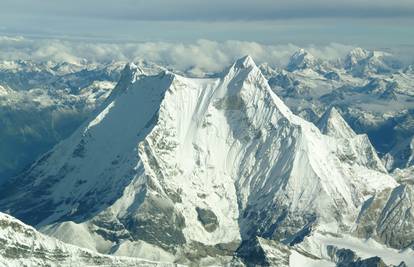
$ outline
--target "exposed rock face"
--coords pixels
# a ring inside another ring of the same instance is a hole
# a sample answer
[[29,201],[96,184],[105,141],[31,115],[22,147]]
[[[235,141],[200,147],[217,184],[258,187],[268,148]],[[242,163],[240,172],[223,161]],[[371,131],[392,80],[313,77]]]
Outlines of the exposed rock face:
[[[349,249],[339,249],[334,246],[328,246],[327,248],[328,254],[335,263],[337,267],[396,267],[393,265],[389,265],[385,264],[381,258],[376,256],[364,259],[362,259],[355,254],[355,252]],[[402,262],[397,266],[402,267],[406,266],[404,262]]]
[[327,250],[328,254],[335,263],[337,263],[337,266],[349,266],[357,260],[358,260],[358,258],[354,251],[353,251],[349,249],[338,249],[337,247],[333,246],[329,245],[331,246],[327,246]]
[[282,244],[274,241],[264,239],[259,237],[254,239],[243,242],[237,251],[237,255],[244,260],[247,266],[272,266],[289,267],[289,257],[291,253],[288,246]]
[[373,237],[381,241],[390,246],[398,249],[413,248],[414,242],[414,219],[413,206],[414,192],[413,185],[405,184],[406,185],[401,185],[392,190],[386,190],[375,196],[367,200],[364,205],[357,221],[358,225],[356,232],[357,234],[366,238]]
[[414,137],[412,137],[404,140],[400,142],[390,151],[384,156],[384,160],[387,167],[387,169],[392,170],[396,168],[404,169],[414,165]]
[[209,232],[212,232],[217,229],[219,222],[218,224],[217,216],[211,210],[205,209],[200,208],[196,207],[197,215],[198,220],[202,223],[203,227]]
[[136,258],[117,257],[99,254],[92,251],[69,245],[50,237],[41,234],[31,227],[26,225],[10,216],[0,212],[0,265],[3,266],[54,266],[134,266],[176,266],[176,264],[162,263],[140,260]]

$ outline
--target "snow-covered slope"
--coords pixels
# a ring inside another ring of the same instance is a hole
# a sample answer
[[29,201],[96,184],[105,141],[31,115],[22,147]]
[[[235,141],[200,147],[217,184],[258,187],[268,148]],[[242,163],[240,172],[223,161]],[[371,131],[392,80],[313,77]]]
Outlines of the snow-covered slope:
[[[397,182],[377,167],[375,156],[352,154],[356,159],[343,158],[344,151],[339,148],[344,140],[324,135],[312,124],[294,115],[284,103],[276,96],[251,58],[246,57],[237,61],[217,79],[190,79],[168,72],[152,76],[143,75],[139,69],[129,64],[117,86],[98,115],[40,159],[29,170],[1,189],[0,208],[62,240],[101,252],[179,261],[184,263],[195,262],[208,265],[229,262],[241,241],[259,237],[281,241],[292,245],[301,242],[314,228],[335,233],[350,230],[364,201],[380,191],[395,188]],[[353,141],[356,151],[364,147]]]
[[[265,64],[261,67],[271,87],[277,93],[294,113],[312,122],[317,123],[325,112],[334,105],[355,132],[368,134],[369,138],[385,162],[388,170],[410,166],[410,144],[414,131],[414,110],[413,88],[414,78],[412,68],[403,69],[401,64],[393,60],[389,53],[376,51],[368,51],[360,48],[356,48],[350,52],[344,60],[336,62],[326,62],[319,59],[313,59],[318,64],[303,64],[310,67],[302,68],[292,68],[288,65],[283,69],[271,67]],[[306,50],[294,55],[307,55]],[[296,56],[291,58],[301,58]]]
[[[63,62],[0,61],[0,183],[28,168],[39,156],[52,148],[55,144],[71,135],[104,101],[119,80],[120,73],[125,66],[125,62],[97,63],[83,63],[75,64]],[[144,73],[158,73],[162,68],[154,64],[142,61],[136,63]]]
[[332,107],[326,111],[317,124],[318,128],[320,129],[321,133],[338,138],[355,138],[356,134],[349,126],[346,122],[342,117],[335,107]]
[[337,149],[337,155],[343,162],[347,162],[350,164],[357,164],[386,174],[387,172],[382,162],[378,156],[367,135],[363,134],[357,135],[345,121],[335,107],[332,107],[326,111],[317,124],[322,133],[334,138],[335,139],[331,142]]
[[2,61],[0,67],[0,183],[21,172],[36,160],[38,156],[50,149],[58,142],[67,137],[80,126],[93,110],[103,102],[115,85],[119,77],[121,63],[116,63],[105,65],[76,65],[65,63],[18,61]]
[[46,236],[36,231],[33,227],[26,225],[20,221],[4,213],[0,213],[0,266],[10,267],[31,266],[49,266],[47,267],[56,266],[122,266],[177,266],[174,264],[146,261],[135,258],[117,257],[99,254],[95,252],[64,243],[54,238]]
[[393,70],[393,66],[387,61],[387,57],[392,56],[388,53],[380,51],[368,51],[364,49],[360,48],[352,49],[345,59],[344,63],[344,67],[351,73],[356,76],[368,76],[373,74],[386,73],[391,73]]
[[[393,249],[372,239],[364,239],[358,238],[344,234],[334,235],[316,231],[310,236],[305,238],[304,242],[294,247],[293,249],[300,252],[306,251],[308,256],[314,259],[321,259],[331,261],[328,263],[335,264],[325,266],[342,266],[346,267],[350,266],[355,267],[378,266],[395,266],[402,267],[409,266],[414,266],[414,252],[412,249],[400,250]],[[311,266],[324,266],[319,262],[318,264],[308,265]],[[308,266],[307,263],[301,266]]]

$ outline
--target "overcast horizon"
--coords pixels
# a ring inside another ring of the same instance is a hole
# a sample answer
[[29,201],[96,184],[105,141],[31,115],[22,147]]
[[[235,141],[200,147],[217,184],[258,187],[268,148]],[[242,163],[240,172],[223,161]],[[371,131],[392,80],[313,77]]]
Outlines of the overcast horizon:
[[21,36],[33,38],[47,38],[120,42],[126,41],[133,42],[193,42],[200,39],[206,39],[219,42],[228,40],[251,41],[269,44],[326,45],[332,42],[371,48],[414,47],[414,2],[407,0],[390,1],[382,0],[373,2],[368,0],[358,1],[321,0],[311,1],[296,0],[290,1],[277,1],[263,0],[257,1],[231,0],[223,2],[217,0],[209,1],[199,1],[179,0],[174,2],[162,0],[147,1],[135,0],[106,1],[90,0],[83,1],[75,0],[69,2],[60,0],[2,0],[0,4],[0,34],[8,36]]
[[309,1],[298,0],[288,1],[272,1],[268,0],[252,1],[200,1],[178,0],[174,1],[156,0],[150,2],[137,0],[104,1],[92,0],[74,0],[70,2],[58,0],[3,0],[0,4],[0,47],[2,51],[0,59],[21,59],[77,61],[83,58],[100,61],[119,60],[131,61],[139,58],[184,67],[201,66],[205,69],[216,70],[240,56],[250,54],[259,62],[267,61],[272,64],[281,64],[287,61],[288,56],[300,47],[309,49],[317,56],[328,58],[342,57],[353,47],[362,47],[367,49],[388,51],[407,64],[413,64],[414,58],[414,2],[406,0],[391,1],[381,0],[374,3],[368,0],[358,1],[321,0]]

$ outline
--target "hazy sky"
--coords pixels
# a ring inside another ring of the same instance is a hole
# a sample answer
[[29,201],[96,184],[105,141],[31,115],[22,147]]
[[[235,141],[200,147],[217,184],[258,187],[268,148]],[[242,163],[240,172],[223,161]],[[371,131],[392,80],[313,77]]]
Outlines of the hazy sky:
[[189,21],[200,20],[210,21],[219,20],[261,20],[286,18],[333,17],[381,17],[413,17],[414,5],[413,0],[282,0],[202,0],[110,0],[18,0],[2,0],[2,14],[41,16],[61,16],[79,18],[83,17],[116,20],[120,19],[133,20],[153,20],[158,21],[185,20]]
[[334,42],[380,48],[394,46],[410,47],[414,45],[414,0],[251,0],[247,1],[239,0],[100,0],[0,0],[0,35],[19,35],[32,38],[43,37],[52,37],[74,39],[86,39],[120,41],[157,41],[190,42],[200,39],[206,39],[218,41],[236,40],[266,43],[325,44]]

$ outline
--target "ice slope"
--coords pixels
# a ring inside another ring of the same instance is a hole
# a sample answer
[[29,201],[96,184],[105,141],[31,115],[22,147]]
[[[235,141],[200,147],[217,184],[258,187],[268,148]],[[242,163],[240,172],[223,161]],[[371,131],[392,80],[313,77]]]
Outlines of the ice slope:
[[[198,261],[206,262],[210,258],[219,258],[222,262],[229,259],[241,241],[257,237],[279,240],[289,244],[299,243],[314,227],[334,232],[347,231],[354,221],[364,200],[382,190],[396,186],[395,180],[365,161],[373,160],[362,155],[354,160],[342,159],[335,138],[324,135],[312,124],[294,115],[272,90],[258,68],[249,56],[237,61],[218,78],[210,79],[187,78],[168,72],[153,76],[142,75],[129,66],[99,115],[45,155],[25,173],[1,189],[0,208],[58,238],[102,252],[128,254],[136,246],[155,246],[165,251],[158,253],[166,257],[173,255],[181,262]],[[80,229],[85,232],[82,239],[75,239],[65,233]]]
[[36,231],[33,227],[26,225],[20,221],[4,213],[0,213],[0,266],[6,266],[8,267],[19,266],[96,266],[177,266],[178,265],[166,263],[146,261],[135,258],[119,257],[99,254],[95,252],[64,243],[54,238],[46,236]]
[[[347,162],[352,165],[355,164],[367,167],[367,169],[377,170],[378,172],[387,173],[387,172],[381,160],[378,156],[367,135],[363,134],[357,135],[345,121],[335,107],[332,107],[325,112],[317,124],[322,133],[334,138],[334,140],[330,143],[337,148],[337,155],[342,161]],[[377,182],[375,178],[368,182],[374,184]],[[371,176],[375,177],[377,176],[371,174],[366,176]]]

